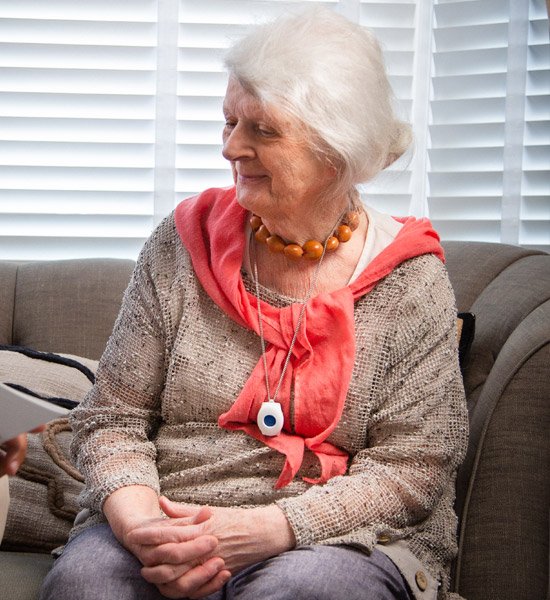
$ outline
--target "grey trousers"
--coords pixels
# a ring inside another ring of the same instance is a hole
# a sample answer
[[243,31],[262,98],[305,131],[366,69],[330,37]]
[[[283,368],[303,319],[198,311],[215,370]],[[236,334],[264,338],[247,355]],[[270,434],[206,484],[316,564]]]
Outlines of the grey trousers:
[[[377,549],[370,555],[346,546],[312,546],[293,550],[247,568],[235,576],[219,591],[206,598],[210,600],[411,600],[407,584],[393,562]],[[84,531],[69,543],[47,577],[41,591],[40,600],[151,600],[160,600],[164,598],[154,585],[148,583],[141,577],[139,561],[119,544],[108,525],[97,525]]]

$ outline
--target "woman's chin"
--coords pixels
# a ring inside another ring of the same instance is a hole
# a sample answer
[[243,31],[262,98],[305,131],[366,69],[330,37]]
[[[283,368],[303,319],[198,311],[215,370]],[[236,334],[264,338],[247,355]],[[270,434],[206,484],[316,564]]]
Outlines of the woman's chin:
[[261,214],[261,207],[266,205],[266,202],[269,203],[269,199],[267,198],[267,194],[263,193],[261,189],[252,190],[245,186],[242,187],[237,184],[236,191],[236,198],[238,203],[245,209],[256,214]]

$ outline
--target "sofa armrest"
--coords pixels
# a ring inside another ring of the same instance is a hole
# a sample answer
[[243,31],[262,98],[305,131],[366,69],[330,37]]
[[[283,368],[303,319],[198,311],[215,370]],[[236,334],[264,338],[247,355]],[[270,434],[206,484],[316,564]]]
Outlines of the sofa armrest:
[[544,598],[548,579],[548,507],[550,503],[550,452],[547,435],[550,418],[548,367],[550,363],[550,301],[546,301],[531,312],[517,327],[503,345],[471,412],[470,441],[466,459],[459,472],[457,508],[461,523],[459,549],[454,578],[456,590],[470,599],[493,597],[502,599]]

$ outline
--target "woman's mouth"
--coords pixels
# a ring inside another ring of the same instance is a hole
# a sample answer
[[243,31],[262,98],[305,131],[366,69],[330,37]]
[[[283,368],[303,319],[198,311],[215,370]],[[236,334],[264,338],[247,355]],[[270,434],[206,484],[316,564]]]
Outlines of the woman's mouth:
[[255,183],[260,181],[266,178],[266,175],[248,175],[238,174],[238,183],[246,184],[251,183]]

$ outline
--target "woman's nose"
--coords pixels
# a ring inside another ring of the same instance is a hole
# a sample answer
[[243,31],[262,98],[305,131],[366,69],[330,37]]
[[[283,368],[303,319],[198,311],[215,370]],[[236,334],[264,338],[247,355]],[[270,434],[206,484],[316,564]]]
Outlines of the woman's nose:
[[222,154],[224,158],[230,161],[234,161],[252,157],[254,154],[254,150],[243,126],[239,122],[228,131],[224,132]]

